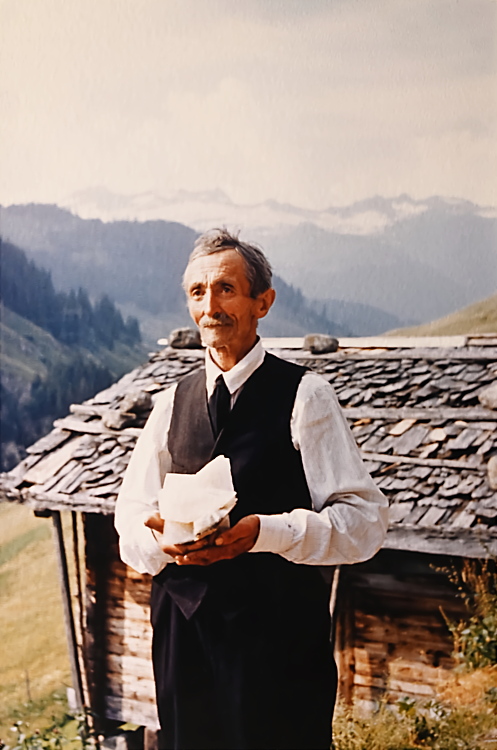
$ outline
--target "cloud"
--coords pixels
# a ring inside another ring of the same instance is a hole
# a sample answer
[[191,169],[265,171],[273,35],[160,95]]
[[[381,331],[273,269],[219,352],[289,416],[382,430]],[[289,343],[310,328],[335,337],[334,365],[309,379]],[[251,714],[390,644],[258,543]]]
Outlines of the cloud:
[[420,196],[443,190],[481,202],[497,202],[491,153],[496,137],[496,3],[492,0],[299,0],[208,0],[43,0],[0,0],[0,99],[3,103],[0,200],[55,199],[84,186],[99,184],[129,192],[157,188],[207,189],[219,186],[236,200],[254,202],[271,197],[315,207],[352,200],[374,193],[412,192]]

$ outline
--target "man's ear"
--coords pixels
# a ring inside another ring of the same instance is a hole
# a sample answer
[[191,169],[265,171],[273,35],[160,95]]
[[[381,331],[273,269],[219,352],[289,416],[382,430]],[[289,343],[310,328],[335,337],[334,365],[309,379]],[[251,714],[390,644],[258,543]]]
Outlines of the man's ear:
[[266,316],[275,300],[276,292],[272,287],[264,292],[258,295],[256,299],[257,303],[256,314],[257,318],[262,318]]

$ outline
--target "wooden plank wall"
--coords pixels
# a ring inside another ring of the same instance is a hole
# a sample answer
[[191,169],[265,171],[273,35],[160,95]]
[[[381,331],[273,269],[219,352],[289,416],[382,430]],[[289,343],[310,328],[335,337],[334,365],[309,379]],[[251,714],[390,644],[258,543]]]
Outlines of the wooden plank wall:
[[373,709],[382,698],[392,703],[405,696],[420,699],[435,697],[439,686],[453,667],[452,640],[440,610],[441,606],[448,617],[456,619],[464,615],[464,609],[446,575],[432,568],[450,564],[450,560],[412,553],[382,551],[373,561],[344,569],[339,592],[336,638],[336,654],[340,677],[339,688],[343,699],[366,710]]
[[155,701],[155,689],[151,658],[152,640],[152,628],[149,621],[150,615],[149,605],[151,580],[150,576],[140,575],[116,559],[110,567],[110,583],[108,593],[106,630],[108,646],[107,689],[106,699],[107,718],[122,719],[153,728],[158,728],[157,711]]
[[150,576],[138,574],[119,560],[117,537],[110,517],[87,514],[85,521],[86,551],[86,607],[87,633],[85,651],[85,665],[92,708],[103,718],[142,725],[158,730],[158,724],[151,656],[152,631],[149,619]]
[[107,605],[106,631],[108,647],[107,690],[105,699],[107,717],[127,721],[152,728],[158,728],[158,722],[155,698],[155,689],[151,659],[152,629],[149,620],[149,605],[151,581],[150,576],[140,575],[117,560],[111,564]]

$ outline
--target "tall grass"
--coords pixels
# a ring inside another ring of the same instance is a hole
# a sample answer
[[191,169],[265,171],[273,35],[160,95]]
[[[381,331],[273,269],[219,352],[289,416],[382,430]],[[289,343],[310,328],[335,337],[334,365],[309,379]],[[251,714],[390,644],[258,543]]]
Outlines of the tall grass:
[[443,750],[497,750],[497,665],[464,672],[455,671],[439,684],[436,699],[421,701],[405,698],[392,705],[387,703],[387,697],[372,716],[359,717],[352,707],[339,706],[334,723],[335,750],[416,750],[420,749]]
[[35,518],[32,511],[21,505],[2,503],[0,510],[0,737],[5,742],[11,738],[10,727],[15,720],[29,716],[34,730],[50,722],[53,714],[62,715],[65,709],[65,687],[71,685],[59,584],[50,520]]

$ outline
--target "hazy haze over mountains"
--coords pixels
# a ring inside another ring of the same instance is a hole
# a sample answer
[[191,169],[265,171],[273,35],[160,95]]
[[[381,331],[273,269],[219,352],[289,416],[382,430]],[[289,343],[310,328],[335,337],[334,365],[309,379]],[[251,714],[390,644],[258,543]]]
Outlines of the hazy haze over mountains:
[[[155,345],[157,338],[167,336],[172,327],[191,325],[181,284],[182,275],[197,235],[195,231],[181,224],[159,220],[142,222],[134,221],[103,222],[98,219],[82,219],[57,206],[30,204],[25,206],[11,206],[1,211],[3,236],[26,251],[37,264],[50,270],[56,286],[63,289],[86,287],[94,298],[106,294],[118,303],[125,314],[136,316],[140,321],[148,346]],[[270,316],[262,322],[261,331],[268,336],[303,335],[310,331],[332,333],[336,335],[350,335],[352,331],[345,321],[339,324],[327,317],[322,304],[316,307],[305,299],[300,291],[291,287],[276,275],[274,281],[278,298]]]
[[497,293],[492,296],[466,307],[440,319],[432,321],[427,324],[411,328],[398,329],[388,332],[392,335],[411,336],[438,336],[468,334],[497,334]]
[[320,298],[331,296],[344,300],[364,303],[378,307],[405,320],[424,322],[441,316],[493,293],[497,287],[497,223],[495,219],[483,217],[472,211],[465,213],[453,212],[450,205],[440,204],[418,215],[403,219],[380,231],[369,235],[342,234],[321,229],[309,223],[277,234],[256,233],[256,239],[263,240],[278,272],[291,283],[298,283],[305,294]]
[[307,297],[326,301],[331,299],[373,306],[405,322],[424,322],[441,316],[493,293],[497,286],[497,211],[493,207],[477,205],[467,200],[437,197],[415,200],[405,194],[392,198],[376,196],[345,206],[335,206],[322,210],[311,210],[272,201],[251,205],[237,205],[221,190],[201,192],[171,191],[168,195],[151,192],[127,196],[114,194],[102,187],[73,194],[66,204],[73,211],[82,217],[97,217],[107,221],[119,219],[137,220],[164,219],[183,223],[199,231],[222,225],[242,229],[242,237],[258,241],[267,252],[275,269],[286,281],[299,287]]
[[[377,196],[345,207],[332,207],[324,211],[313,211],[269,201],[253,206],[238,206],[220,191],[191,193],[182,190],[164,197],[153,193],[125,197],[101,189],[80,193],[71,199],[71,210],[89,218],[84,219],[58,207],[35,204],[8,207],[2,210],[2,235],[28,252],[40,264],[50,269],[56,284],[62,288],[85,285],[93,295],[108,294],[119,303],[125,313],[138,316],[147,339],[166,335],[169,328],[189,322],[179,281],[199,229],[222,225],[241,229],[242,238],[259,242],[267,253],[279,278],[279,302],[261,329],[268,335],[300,335],[311,330],[326,330],[337,335],[367,335],[402,326],[430,321],[492,294],[497,287],[497,220],[493,209],[462,200],[433,197],[420,202],[405,195],[390,199]],[[303,292],[307,301],[285,285],[285,281]]]
[[127,220],[145,221],[159,219],[180,222],[201,232],[218,225],[237,226],[249,231],[253,229],[278,231],[284,228],[296,227],[303,223],[310,223],[322,229],[343,234],[368,235],[382,230],[404,219],[424,213],[442,203],[456,213],[473,212],[482,217],[497,217],[497,209],[490,207],[479,207],[467,200],[431,198],[424,200],[414,200],[405,194],[389,199],[378,196],[356,202],[348,206],[331,206],[322,210],[305,209],[286,203],[270,200],[255,204],[236,204],[221,189],[199,192],[181,190],[171,191],[167,193],[150,191],[128,195],[114,193],[102,186],[75,192],[61,202],[61,206],[83,218],[99,218],[104,221]]

